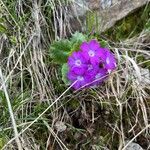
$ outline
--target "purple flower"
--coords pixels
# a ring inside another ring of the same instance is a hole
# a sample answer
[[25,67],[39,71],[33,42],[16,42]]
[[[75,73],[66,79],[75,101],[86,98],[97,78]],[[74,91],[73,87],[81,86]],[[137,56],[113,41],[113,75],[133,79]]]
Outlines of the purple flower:
[[80,47],[80,48],[83,52],[85,59],[90,61],[92,65],[93,64],[95,65],[98,64],[100,60],[100,56],[101,50],[100,52],[100,47],[99,43],[95,40],[91,40],[89,43],[85,42],[82,43]]
[[87,74],[88,74],[92,76],[95,76],[96,74],[99,70],[99,65],[94,65],[89,63],[87,66],[89,66],[87,68],[87,72],[86,70]]
[[70,81],[72,81],[72,83],[76,82],[73,86],[74,89],[78,89],[84,86],[85,88],[87,83],[88,84],[90,81],[91,83],[91,76],[90,75],[85,73],[86,74],[80,75],[78,75],[71,71],[69,72],[68,72],[67,76]]
[[96,85],[100,84],[107,78],[108,72],[106,69],[99,69],[99,70],[95,76],[94,77],[92,85]]
[[96,85],[100,84],[108,77],[108,73],[109,73],[116,68],[116,60],[113,54],[109,49],[100,47],[99,43],[95,40],[91,40],[90,42],[83,42],[80,47],[81,50],[77,51],[79,52],[73,52],[71,56],[69,56],[68,61],[68,66],[69,70],[67,76],[67,77],[71,82],[72,83],[76,82],[73,86],[74,89],[78,89]]
[[103,62],[104,66],[108,71],[109,72],[115,69],[116,67],[116,60],[113,54],[114,53],[110,53],[112,52],[108,49],[104,48],[105,52],[102,54],[101,58]]
[[86,63],[88,62],[84,59],[83,55],[84,54],[80,51],[76,52],[73,52],[71,56],[69,56],[68,61],[68,65],[70,69],[71,67],[71,70],[77,74],[81,75],[82,74],[86,71],[87,67]]

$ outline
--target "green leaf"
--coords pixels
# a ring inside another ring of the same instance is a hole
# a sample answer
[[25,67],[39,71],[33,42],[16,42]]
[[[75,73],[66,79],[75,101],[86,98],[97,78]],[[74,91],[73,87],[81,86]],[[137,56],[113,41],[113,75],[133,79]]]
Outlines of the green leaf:
[[146,28],[149,32],[150,30],[150,19],[149,19],[146,24],[145,26],[145,30]]
[[50,47],[50,55],[54,62],[58,64],[62,64],[67,62],[67,59],[71,52],[71,42],[68,40],[59,40],[61,41],[57,41],[53,43]]
[[87,38],[84,34],[77,32],[76,32],[72,35],[71,42],[72,44],[77,43],[82,43],[84,40],[85,42]]
[[3,136],[2,138],[1,136],[0,141],[0,149],[5,145],[6,141]]
[[63,82],[67,85],[70,85],[71,84],[69,80],[67,79],[68,67],[67,63],[66,63],[62,65],[61,74],[62,72],[62,78]]
[[5,98],[6,100],[4,92],[1,90],[0,91],[0,103],[5,102]]
[[80,48],[81,43],[87,40],[87,38],[84,34],[77,32],[76,31],[74,35],[73,33],[71,40],[70,38],[72,46],[71,52],[76,51],[78,51]]
[[71,53],[75,51],[78,51],[80,48],[81,43],[74,43],[71,49]]
[[108,42],[107,41],[102,39],[101,41],[100,39],[100,43],[101,47],[107,47],[108,46]]
[[0,33],[6,33],[7,29],[3,26],[5,25],[0,24]]

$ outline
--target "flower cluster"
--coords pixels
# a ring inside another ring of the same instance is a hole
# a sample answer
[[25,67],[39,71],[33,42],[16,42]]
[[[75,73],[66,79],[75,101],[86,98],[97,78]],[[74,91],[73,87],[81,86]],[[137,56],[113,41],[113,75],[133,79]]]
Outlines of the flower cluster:
[[100,84],[105,80],[109,73],[115,69],[116,67],[116,60],[113,54],[110,50],[106,48],[102,48],[96,40],[92,40],[88,42],[83,42],[80,47],[80,50],[72,53],[72,54],[68,59],[68,66],[69,70],[67,76],[67,77],[72,83],[75,82],[75,83],[73,86],[74,89],[78,89],[83,87],[92,86]]

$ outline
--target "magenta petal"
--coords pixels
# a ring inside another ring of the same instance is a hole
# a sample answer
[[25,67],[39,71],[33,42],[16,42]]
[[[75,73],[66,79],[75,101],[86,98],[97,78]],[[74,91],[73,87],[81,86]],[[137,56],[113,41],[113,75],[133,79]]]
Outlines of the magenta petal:
[[105,48],[104,47],[102,51],[104,52],[100,53],[99,52],[99,56],[104,64],[104,67],[108,70],[114,70],[116,67],[116,60],[113,54],[109,49]]
[[93,85],[97,85],[103,82],[107,77],[108,72],[107,71],[106,69],[99,69],[99,72],[95,75],[94,80],[94,81]]
[[80,51],[77,52],[73,52],[71,56],[69,56],[68,61],[68,65],[70,68],[75,67],[80,67],[88,62],[86,60],[84,57],[82,52]]
[[87,64],[88,60],[87,62],[87,59],[85,59],[84,54],[85,54],[82,50],[81,53],[80,60],[81,60],[83,64]]
[[80,51],[76,52],[77,51],[73,52],[71,56],[69,56],[76,60],[77,59],[82,58],[83,57],[81,52]]
[[89,58],[88,52],[84,52],[83,56],[86,61],[89,61],[90,57]]
[[69,73],[68,71],[67,77],[69,80],[74,81],[76,80],[76,74],[75,73],[70,71]]
[[74,64],[74,59],[71,57],[69,57],[68,60],[68,64],[69,66],[73,66]]
[[74,89],[76,90],[80,88],[80,84],[78,80],[73,86]]
[[87,83],[86,78],[85,76],[78,76],[80,75],[76,76],[77,83],[74,84],[76,85],[72,86],[76,89],[78,89],[84,87],[86,84]]
[[89,45],[90,49],[95,50],[96,50],[100,47],[99,43],[95,40],[91,40],[89,43]]
[[100,47],[100,48],[97,49],[97,56],[100,57],[101,57],[101,60],[102,58],[105,59],[106,53],[105,49]]
[[73,52],[71,56],[72,58],[76,59],[78,56],[78,52]]
[[86,73],[91,77],[89,78],[93,78],[99,70],[99,66],[98,65],[94,65],[90,64],[89,66],[90,66]]
[[80,47],[81,50],[84,51],[88,51],[89,50],[89,46],[87,42],[83,42]]
[[99,65],[100,59],[100,58],[96,56],[92,58],[91,57],[90,61],[92,65]]
[[81,75],[85,73],[83,72],[85,72],[87,67],[85,66],[81,66],[83,67],[75,67],[71,68],[71,71],[78,75]]
[[116,68],[116,60],[113,54],[109,52],[106,57],[105,64],[106,69],[110,70],[108,69],[113,70]]

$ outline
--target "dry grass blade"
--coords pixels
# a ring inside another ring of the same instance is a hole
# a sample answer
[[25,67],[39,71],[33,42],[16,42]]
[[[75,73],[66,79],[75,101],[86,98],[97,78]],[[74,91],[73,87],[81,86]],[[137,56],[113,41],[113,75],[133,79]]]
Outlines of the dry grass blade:
[[[150,63],[150,47],[149,43],[150,31],[145,29],[133,38],[121,39],[115,42],[111,40],[117,38],[107,38],[103,32],[100,37],[98,32],[95,33],[95,11],[89,10],[87,1],[79,2],[79,0],[48,0],[44,1],[40,0],[17,0],[0,0],[0,67],[2,71],[0,74],[0,78],[3,78],[0,87],[0,128],[2,128],[0,135],[0,149],[21,149],[21,145],[26,150],[34,149],[38,150],[43,149],[47,149],[51,146],[55,149],[84,149],[88,150],[95,149],[125,149],[133,141],[139,143],[143,148],[147,149],[150,142],[149,136],[150,96],[150,79],[149,75]],[[92,38],[96,38],[101,42],[108,45],[114,51],[118,63],[115,71],[107,76],[108,80],[96,87],[81,89],[74,91],[70,89],[72,85],[67,89],[61,78],[60,66],[54,64],[50,56],[51,52],[50,45],[57,40],[64,39],[70,39],[70,37],[77,25],[81,26],[82,19],[81,15],[86,13],[84,11],[88,11],[86,25],[81,27],[87,30],[86,37],[92,34]],[[65,124],[66,129],[61,132],[57,130],[56,125],[59,120]],[[116,36],[121,36],[123,31],[118,32]],[[8,112],[7,103],[11,105]],[[10,122],[10,114],[12,120],[13,126]],[[83,12],[79,12],[83,7]],[[98,24],[98,28],[103,25]],[[96,3],[91,0],[90,2]],[[124,27],[124,21],[122,25]]]
[[28,129],[36,122],[38,121],[38,119],[42,117],[53,105],[59,101],[62,96],[64,96],[64,94],[68,92],[76,82],[75,82],[65,90],[54,102],[41,113],[37,118],[33,121],[24,129],[19,133],[18,132],[17,137],[11,139],[2,149],[2,150],[6,148],[8,144],[10,144],[12,142],[22,134]]
[[141,82],[142,78],[141,77],[141,73],[139,68],[137,64],[133,59],[126,55],[124,56],[123,56],[126,60],[131,62],[136,72],[136,74],[138,78],[139,82]]
[[141,133],[150,128],[150,124],[148,125],[137,134],[124,146],[122,150],[126,150],[127,147],[138,137]]
[[61,150],[69,150],[61,140],[54,131],[48,124],[45,120],[44,123],[47,127],[50,132],[53,136],[53,138],[54,136],[57,142],[61,148]]
[[15,136],[14,138],[16,141],[17,147],[18,145],[18,150],[23,150],[21,143],[19,139],[19,133],[18,132],[16,123],[14,114],[12,108],[8,93],[6,87],[5,83],[4,82],[5,80],[3,76],[1,68],[0,69],[0,76],[2,83],[3,87],[2,85],[6,98],[8,107],[10,115],[12,122],[13,127]]

